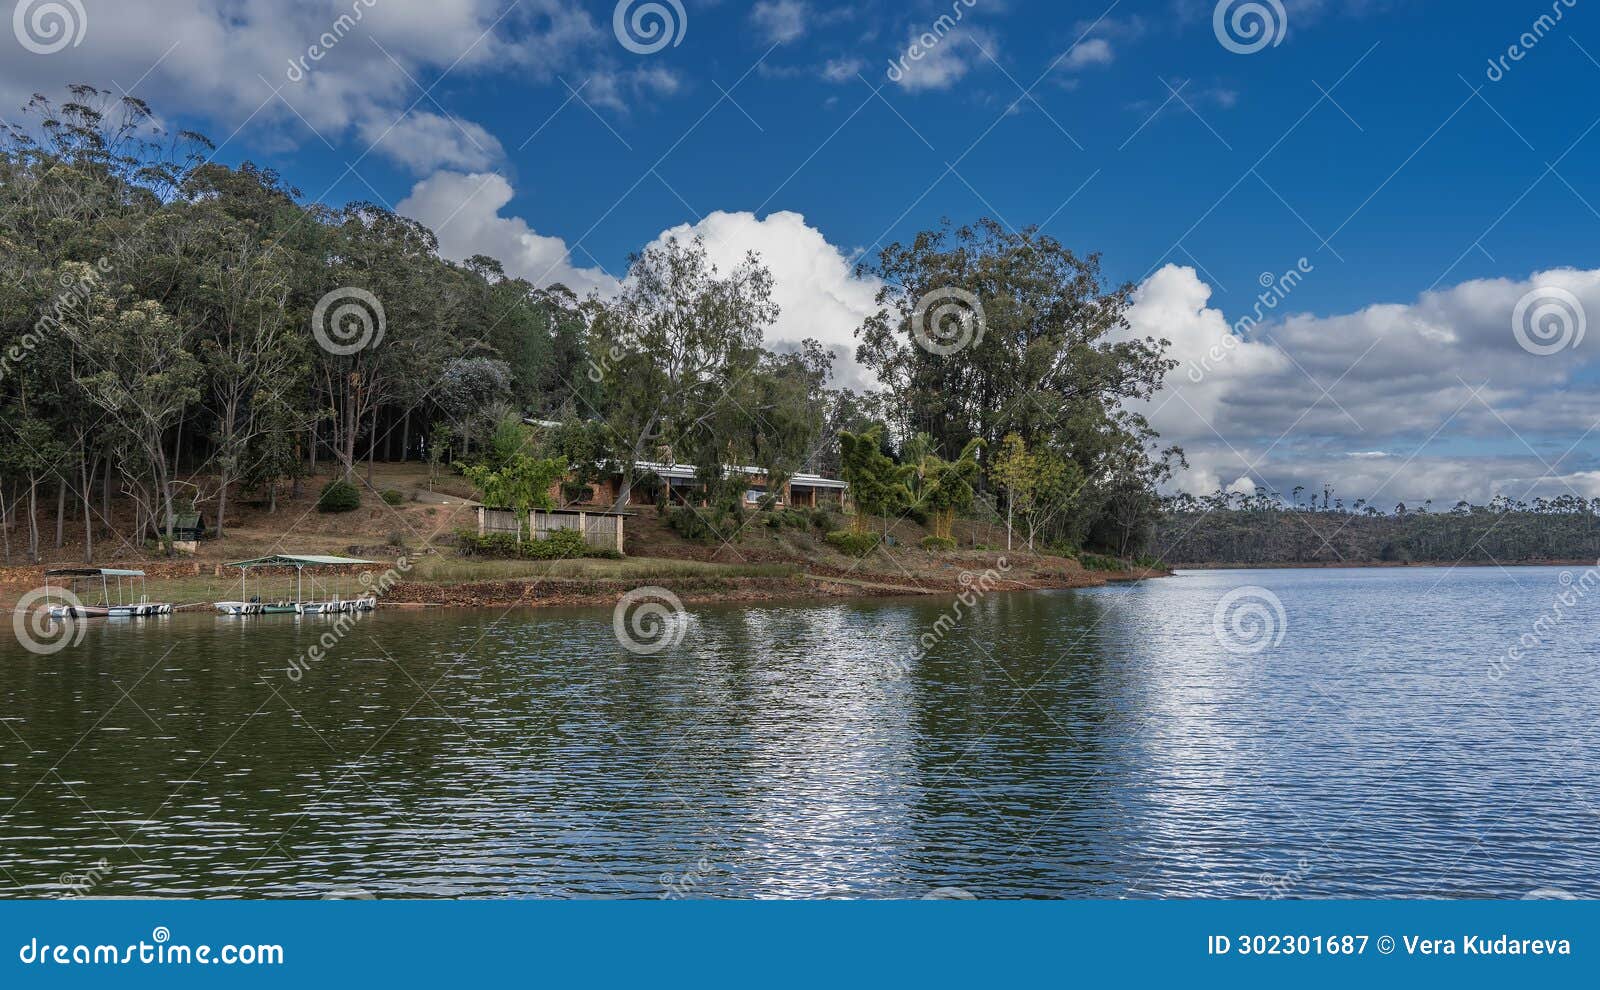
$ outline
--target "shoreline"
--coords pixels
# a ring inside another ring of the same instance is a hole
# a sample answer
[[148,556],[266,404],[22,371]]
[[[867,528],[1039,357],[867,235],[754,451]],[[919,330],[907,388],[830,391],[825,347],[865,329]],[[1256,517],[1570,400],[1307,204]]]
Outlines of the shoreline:
[[1166,566],[1172,571],[1189,570],[1263,570],[1418,568],[1489,567],[1514,568],[1563,567],[1600,567],[1600,561],[1584,559],[1553,559],[1549,560],[1506,562],[1482,561],[1336,562],[1234,563],[1173,563]]
[[[837,601],[951,596],[972,590],[976,586],[957,582],[918,585],[877,579],[883,575],[865,575],[859,578],[808,573],[791,579],[732,578],[703,580],[661,579],[645,582],[602,581],[563,583],[544,581],[520,584],[512,582],[482,582],[445,586],[417,582],[397,584],[378,605],[379,609],[465,608],[581,608],[614,606],[621,596],[646,584],[670,591],[686,604],[787,604]],[[1072,576],[996,580],[983,594],[1087,588],[1172,576],[1168,571],[1141,570],[1130,572],[1082,572],[1082,577]]]
[[[662,588],[689,604],[779,603],[949,596],[962,594],[1090,588],[1172,575],[1167,569],[1088,570],[1071,558],[970,552],[938,557],[910,556],[894,561],[899,571],[890,574],[881,566],[871,571],[800,558],[762,561],[753,565],[700,564],[686,573],[681,560],[637,556],[620,562],[568,567],[569,573],[541,572],[539,568],[485,567],[486,574],[437,579],[428,576],[396,581],[380,595],[379,609],[475,608],[575,608],[612,606],[626,593],[644,587]],[[149,599],[172,602],[176,613],[212,612],[214,601],[237,595],[239,586],[215,562],[165,561],[142,564],[149,573]],[[42,584],[42,567],[16,567],[0,571],[0,606],[9,607]],[[353,592],[360,570],[338,569],[347,572],[328,576]]]

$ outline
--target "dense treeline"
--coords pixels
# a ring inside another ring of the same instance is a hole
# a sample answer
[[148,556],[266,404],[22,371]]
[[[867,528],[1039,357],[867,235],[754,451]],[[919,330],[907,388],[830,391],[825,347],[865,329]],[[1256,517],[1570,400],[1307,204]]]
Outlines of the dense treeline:
[[1155,537],[1154,552],[1163,561],[1175,564],[1396,563],[1419,562],[1505,563],[1600,559],[1600,499],[1585,500],[1573,494],[1524,502],[1501,496],[1482,506],[1460,501],[1446,512],[1434,511],[1431,502],[1412,508],[1402,504],[1385,513],[1359,499],[1348,505],[1325,490],[1320,501],[1314,495],[1303,501],[1298,488],[1290,502],[1259,488],[1254,495],[1220,492],[1204,497],[1181,495],[1169,498]]
[[[1126,339],[1127,286],[1104,290],[1098,266],[1034,231],[1009,232],[992,223],[923,233],[910,246],[891,245],[868,270],[885,280],[882,308],[861,330],[860,359],[882,377],[883,391],[864,395],[830,387],[832,356],[814,341],[772,350],[764,340],[777,315],[771,276],[753,254],[729,272],[712,266],[702,243],[668,240],[635,256],[618,295],[587,298],[511,276],[492,258],[446,261],[429,229],[372,202],[324,207],[266,168],[220,165],[203,135],[164,132],[145,103],[78,85],[63,105],[36,96],[0,143],[0,525],[5,555],[37,560],[73,519],[91,560],[98,535],[108,556],[143,551],[183,513],[201,510],[222,537],[242,495],[271,509],[316,473],[370,485],[373,461],[418,460],[454,468],[507,503],[541,499],[556,478],[575,494],[604,471],[622,473],[624,496],[638,482],[636,462],[695,463],[712,522],[742,520],[745,484],[718,465],[756,465],[776,489],[798,471],[842,472],[839,435],[866,436],[907,478],[896,512],[929,514],[945,534],[953,511],[983,510],[1025,523],[1028,538],[1131,552],[1148,540],[1157,511],[1156,488],[1181,461],[1181,451],[1156,452],[1154,432],[1127,405],[1149,395],[1169,367],[1162,341]],[[966,292],[979,312],[929,311],[926,299]],[[944,334],[967,335],[959,347],[939,347]],[[529,432],[524,418],[559,424]]]

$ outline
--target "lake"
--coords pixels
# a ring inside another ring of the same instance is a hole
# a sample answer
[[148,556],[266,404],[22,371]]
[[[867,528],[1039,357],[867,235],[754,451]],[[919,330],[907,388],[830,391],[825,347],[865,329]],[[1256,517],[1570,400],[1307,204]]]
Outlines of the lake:
[[[77,645],[43,657],[0,638],[0,894],[7,896],[568,897],[1498,897],[1600,895],[1600,626],[1594,573],[1579,569],[1409,568],[1204,572],[1086,591],[978,594],[970,607],[940,598],[689,608],[679,645],[645,656],[619,647],[610,610],[379,611],[336,633],[333,619],[182,614],[162,619],[90,622]],[[306,658],[320,636],[337,641],[324,659]]]

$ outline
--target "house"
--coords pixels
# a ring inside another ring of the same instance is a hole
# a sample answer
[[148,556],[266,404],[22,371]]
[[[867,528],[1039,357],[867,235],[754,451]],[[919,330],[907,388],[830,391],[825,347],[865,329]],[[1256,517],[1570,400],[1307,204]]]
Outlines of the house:
[[[636,465],[634,481],[627,506],[653,506],[665,500],[668,504],[697,505],[704,502],[694,465],[640,462]],[[800,473],[792,476],[777,494],[774,505],[778,507],[813,508],[827,504],[842,505],[847,499],[848,483],[814,474]],[[576,492],[571,483],[554,486],[552,493],[558,504],[608,506],[615,505],[623,484],[621,472],[614,472]],[[766,472],[758,467],[738,466],[726,470],[744,476],[746,488],[745,502],[753,507],[760,504],[770,493]]]

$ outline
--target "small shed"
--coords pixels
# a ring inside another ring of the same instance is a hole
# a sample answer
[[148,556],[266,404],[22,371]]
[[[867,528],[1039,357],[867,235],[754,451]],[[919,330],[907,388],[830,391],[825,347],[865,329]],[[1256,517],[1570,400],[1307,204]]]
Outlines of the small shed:
[[[176,542],[197,542],[205,536],[207,525],[203,514],[197,511],[178,511],[172,515],[172,537]],[[152,521],[152,531],[156,538],[163,539],[167,536],[167,528],[163,520]]]

